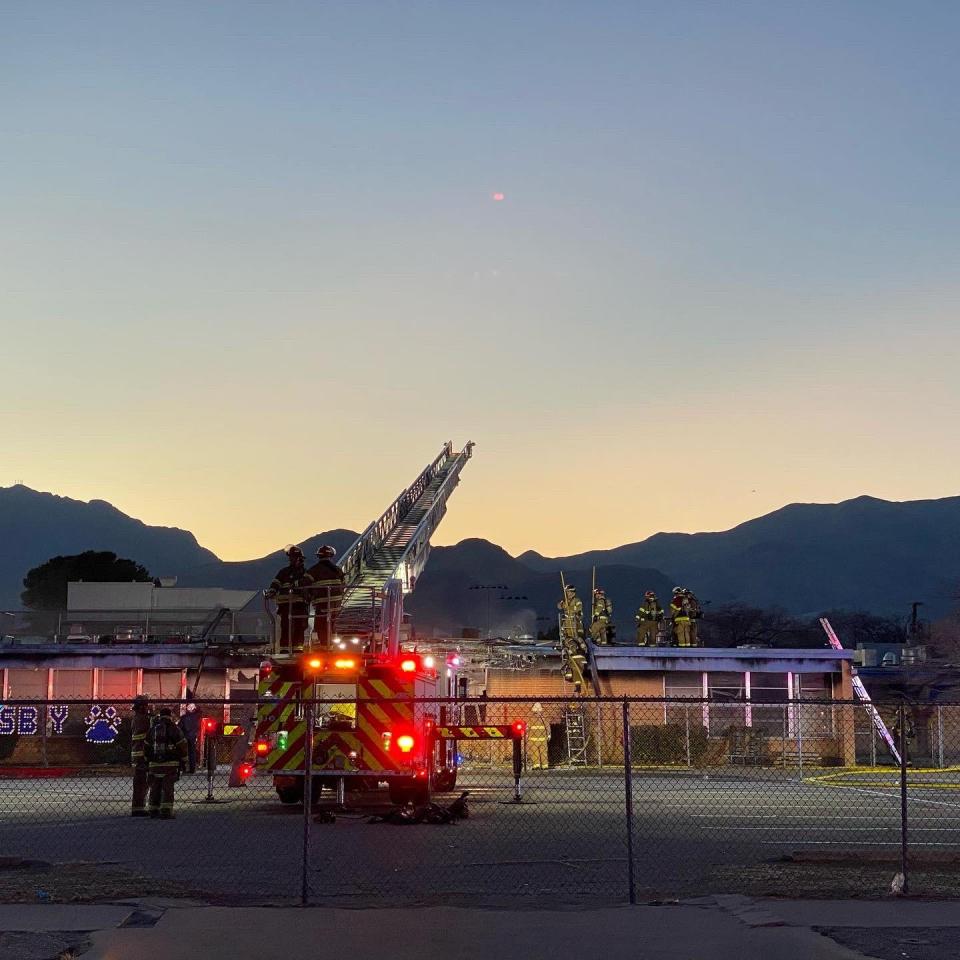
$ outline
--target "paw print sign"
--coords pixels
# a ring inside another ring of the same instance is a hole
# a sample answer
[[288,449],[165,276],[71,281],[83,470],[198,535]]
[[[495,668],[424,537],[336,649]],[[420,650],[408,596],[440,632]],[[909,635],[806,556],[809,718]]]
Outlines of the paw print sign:
[[87,728],[85,735],[85,740],[92,743],[109,744],[114,742],[119,732],[119,719],[117,711],[114,706],[103,707],[99,705],[93,705],[85,721]]

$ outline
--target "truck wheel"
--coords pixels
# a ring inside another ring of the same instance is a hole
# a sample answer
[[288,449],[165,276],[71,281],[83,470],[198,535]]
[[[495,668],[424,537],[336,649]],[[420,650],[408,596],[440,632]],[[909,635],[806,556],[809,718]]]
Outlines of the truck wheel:
[[301,783],[300,785],[288,787],[277,787],[278,796],[282,804],[291,804],[302,803],[303,799],[303,787]]
[[457,779],[457,769],[444,769],[438,771],[434,774],[433,785],[434,790],[441,792],[449,792],[455,790]]
[[415,805],[423,805],[428,803],[430,798],[429,785],[421,784],[410,781],[390,781],[389,786],[389,795],[392,803],[399,806],[411,803]]

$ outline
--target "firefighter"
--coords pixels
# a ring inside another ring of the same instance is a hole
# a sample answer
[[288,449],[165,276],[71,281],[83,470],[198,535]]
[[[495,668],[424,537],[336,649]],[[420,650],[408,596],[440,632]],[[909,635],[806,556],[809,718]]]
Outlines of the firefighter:
[[557,605],[562,614],[562,633],[564,638],[576,641],[581,641],[583,634],[583,604],[576,594],[576,588],[572,585],[566,585],[564,593],[564,597]]
[[198,744],[201,728],[201,717],[195,702],[191,701],[186,704],[185,710],[180,719],[179,724],[187,743],[188,751],[188,767],[187,772],[191,775],[195,773],[197,766]]
[[529,763],[532,769],[547,769],[549,765],[548,753],[551,734],[549,724],[544,721],[542,705],[538,702],[533,705],[531,709],[533,716],[527,731],[528,753]]
[[186,764],[188,751],[185,737],[179,727],[172,719],[172,710],[163,706],[151,724],[145,743],[145,753],[148,764],[149,792],[149,814],[150,818],[173,819],[174,813],[175,785],[182,767]]
[[693,592],[688,588],[684,588],[684,596],[687,603],[688,612],[690,617],[690,632],[691,646],[700,646],[699,635],[699,622],[703,615],[703,608],[700,602]]
[[304,636],[307,628],[308,606],[305,590],[312,582],[312,578],[305,568],[305,560],[301,549],[295,545],[288,545],[284,551],[288,559],[288,565],[279,571],[267,591],[267,596],[276,599],[281,630],[280,641],[280,649],[284,651],[302,651],[304,647]]
[[596,644],[606,644],[610,642],[612,629],[612,617],[613,607],[612,600],[607,597],[603,588],[597,587],[593,593],[591,636]]
[[680,647],[689,647],[693,645],[693,634],[689,600],[686,594],[685,588],[677,586],[673,589],[670,609],[672,618],[675,644]]
[[323,545],[316,550],[317,561],[306,573],[313,579],[309,589],[309,594],[312,600],[313,628],[320,649],[328,649],[331,644],[337,617],[341,606],[344,591],[345,573],[335,562],[336,551],[331,545]]
[[585,642],[583,636],[583,604],[576,594],[574,585],[565,585],[564,598],[558,602],[558,608],[561,612],[561,641],[570,667],[565,671],[565,680],[574,681],[578,688],[587,662]]
[[132,801],[131,812],[132,817],[147,817],[148,766],[145,754],[145,743],[151,724],[148,697],[142,694],[135,697],[133,702],[131,724],[131,765],[133,769]]
[[636,614],[637,630],[637,646],[649,646],[658,645],[659,639],[659,634],[664,617],[664,612],[654,591],[649,590],[644,593],[644,599]]

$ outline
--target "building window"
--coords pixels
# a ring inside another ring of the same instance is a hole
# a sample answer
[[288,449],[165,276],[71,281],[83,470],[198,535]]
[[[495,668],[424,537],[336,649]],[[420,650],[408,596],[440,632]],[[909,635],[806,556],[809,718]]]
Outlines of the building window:
[[746,676],[742,673],[724,672],[708,673],[708,691],[710,699],[708,728],[710,736],[723,736],[733,727],[742,727],[746,725]]
[[787,673],[750,672],[751,724],[755,731],[769,737],[782,737],[788,734],[788,718],[787,702],[789,698],[789,685]]
[[[666,673],[664,677],[665,685],[665,697],[670,698],[703,698],[702,672],[678,671]],[[692,724],[701,725],[703,721],[703,711],[700,703],[681,704],[668,702],[666,706],[666,722],[676,724]]]
[[811,737],[831,737],[834,731],[832,707],[830,703],[832,696],[831,678],[829,674],[794,674],[795,699],[802,701],[828,701],[824,703],[802,703],[798,708],[801,735]]
[[53,699],[58,702],[65,701],[79,701],[89,703],[92,697],[93,687],[93,673],[91,669],[80,670],[56,668],[54,672],[53,683]]
[[44,668],[9,668],[8,673],[8,699],[15,699],[47,701],[48,670]]
[[[131,669],[102,669],[100,676],[99,701],[106,703],[113,701],[131,701],[136,693],[136,671]],[[121,704],[114,704],[119,708]]]

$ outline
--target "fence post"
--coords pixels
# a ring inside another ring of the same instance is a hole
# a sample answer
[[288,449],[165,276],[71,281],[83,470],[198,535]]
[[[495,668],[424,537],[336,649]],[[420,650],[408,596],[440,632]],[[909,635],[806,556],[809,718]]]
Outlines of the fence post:
[[[803,781],[803,735],[802,731],[803,713],[803,708],[798,699],[796,718],[797,716],[797,742],[798,760],[799,780]],[[799,683],[798,685],[798,694],[799,692]]]
[[636,896],[634,870],[633,827],[634,814],[633,809],[632,782],[632,755],[629,715],[629,703],[625,697],[622,707],[623,742],[625,789],[626,836],[627,842],[628,888],[629,904],[636,904]]
[[944,731],[942,709],[942,705],[937,705],[937,721],[938,743],[938,766],[942,769],[945,765],[944,740]]
[[686,764],[689,769],[692,766],[691,759],[690,725],[689,716],[689,704],[684,704],[685,720],[685,738],[686,760]]
[[304,715],[306,724],[306,735],[304,751],[303,827],[303,837],[301,875],[301,905],[306,906],[309,901],[309,880],[310,846],[312,815],[312,774],[314,731],[314,715],[315,705],[308,701],[305,705]]
[[602,711],[602,706],[599,702],[596,704],[597,712],[597,720],[596,724],[597,736],[597,760],[598,768],[603,768],[603,734]]
[[901,703],[899,709],[900,740],[899,744],[900,758],[900,788],[901,810],[901,871],[903,878],[902,895],[907,895],[909,891],[908,886],[908,807],[907,784],[907,744],[906,705]]

